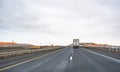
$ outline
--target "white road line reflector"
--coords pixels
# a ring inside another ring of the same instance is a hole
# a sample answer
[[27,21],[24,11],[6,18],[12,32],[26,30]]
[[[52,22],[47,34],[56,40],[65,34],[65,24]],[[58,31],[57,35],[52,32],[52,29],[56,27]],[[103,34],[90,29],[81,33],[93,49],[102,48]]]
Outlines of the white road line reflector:
[[72,60],[72,56],[71,55],[70,60]]

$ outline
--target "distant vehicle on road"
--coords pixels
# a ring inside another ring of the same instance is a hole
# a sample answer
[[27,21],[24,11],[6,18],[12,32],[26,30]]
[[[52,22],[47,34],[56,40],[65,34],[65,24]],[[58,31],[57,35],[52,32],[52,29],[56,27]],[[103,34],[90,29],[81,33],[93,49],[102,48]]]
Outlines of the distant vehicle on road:
[[75,49],[79,48],[79,39],[73,39],[73,48]]

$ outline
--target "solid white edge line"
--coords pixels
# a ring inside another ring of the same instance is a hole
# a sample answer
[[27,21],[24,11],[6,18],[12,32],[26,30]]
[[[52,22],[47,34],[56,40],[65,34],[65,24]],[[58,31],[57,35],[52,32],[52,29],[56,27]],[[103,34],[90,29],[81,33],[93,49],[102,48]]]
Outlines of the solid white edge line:
[[116,62],[120,64],[120,60],[118,59],[113,58],[99,53],[85,49],[81,49],[84,50],[90,53],[101,56],[108,60],[110,60]]

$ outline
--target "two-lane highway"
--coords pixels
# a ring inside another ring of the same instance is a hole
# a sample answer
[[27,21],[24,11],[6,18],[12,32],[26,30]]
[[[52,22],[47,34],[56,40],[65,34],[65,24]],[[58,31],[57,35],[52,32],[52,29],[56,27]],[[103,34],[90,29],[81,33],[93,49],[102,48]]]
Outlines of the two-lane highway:
[[1,69],[1,72],[120,72],[120,60],[119,60],[112,58],[109,57],[92,51],[86,49],[80,48],[80,49],[64,48],[64,49],[51,53],[48,55],[42,57],[38,57],[31,60],[26,61],[22,63],[20,63],[7,67],[3,69]]

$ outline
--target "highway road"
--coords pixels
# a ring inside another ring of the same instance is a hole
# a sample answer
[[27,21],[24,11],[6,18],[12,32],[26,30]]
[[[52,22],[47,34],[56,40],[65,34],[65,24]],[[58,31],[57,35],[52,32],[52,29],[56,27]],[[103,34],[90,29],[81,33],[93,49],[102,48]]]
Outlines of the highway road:
[[62,49],[59,50],[55,51],[54,51],[48,54],[37,56],[28,60],[18,63],[8,66],[4,68],[2,68],[1,67],[0,72],[120,72],[120,60],[109,57],[92,51],[85,49],[81,48],[79,49],[66,48]]

